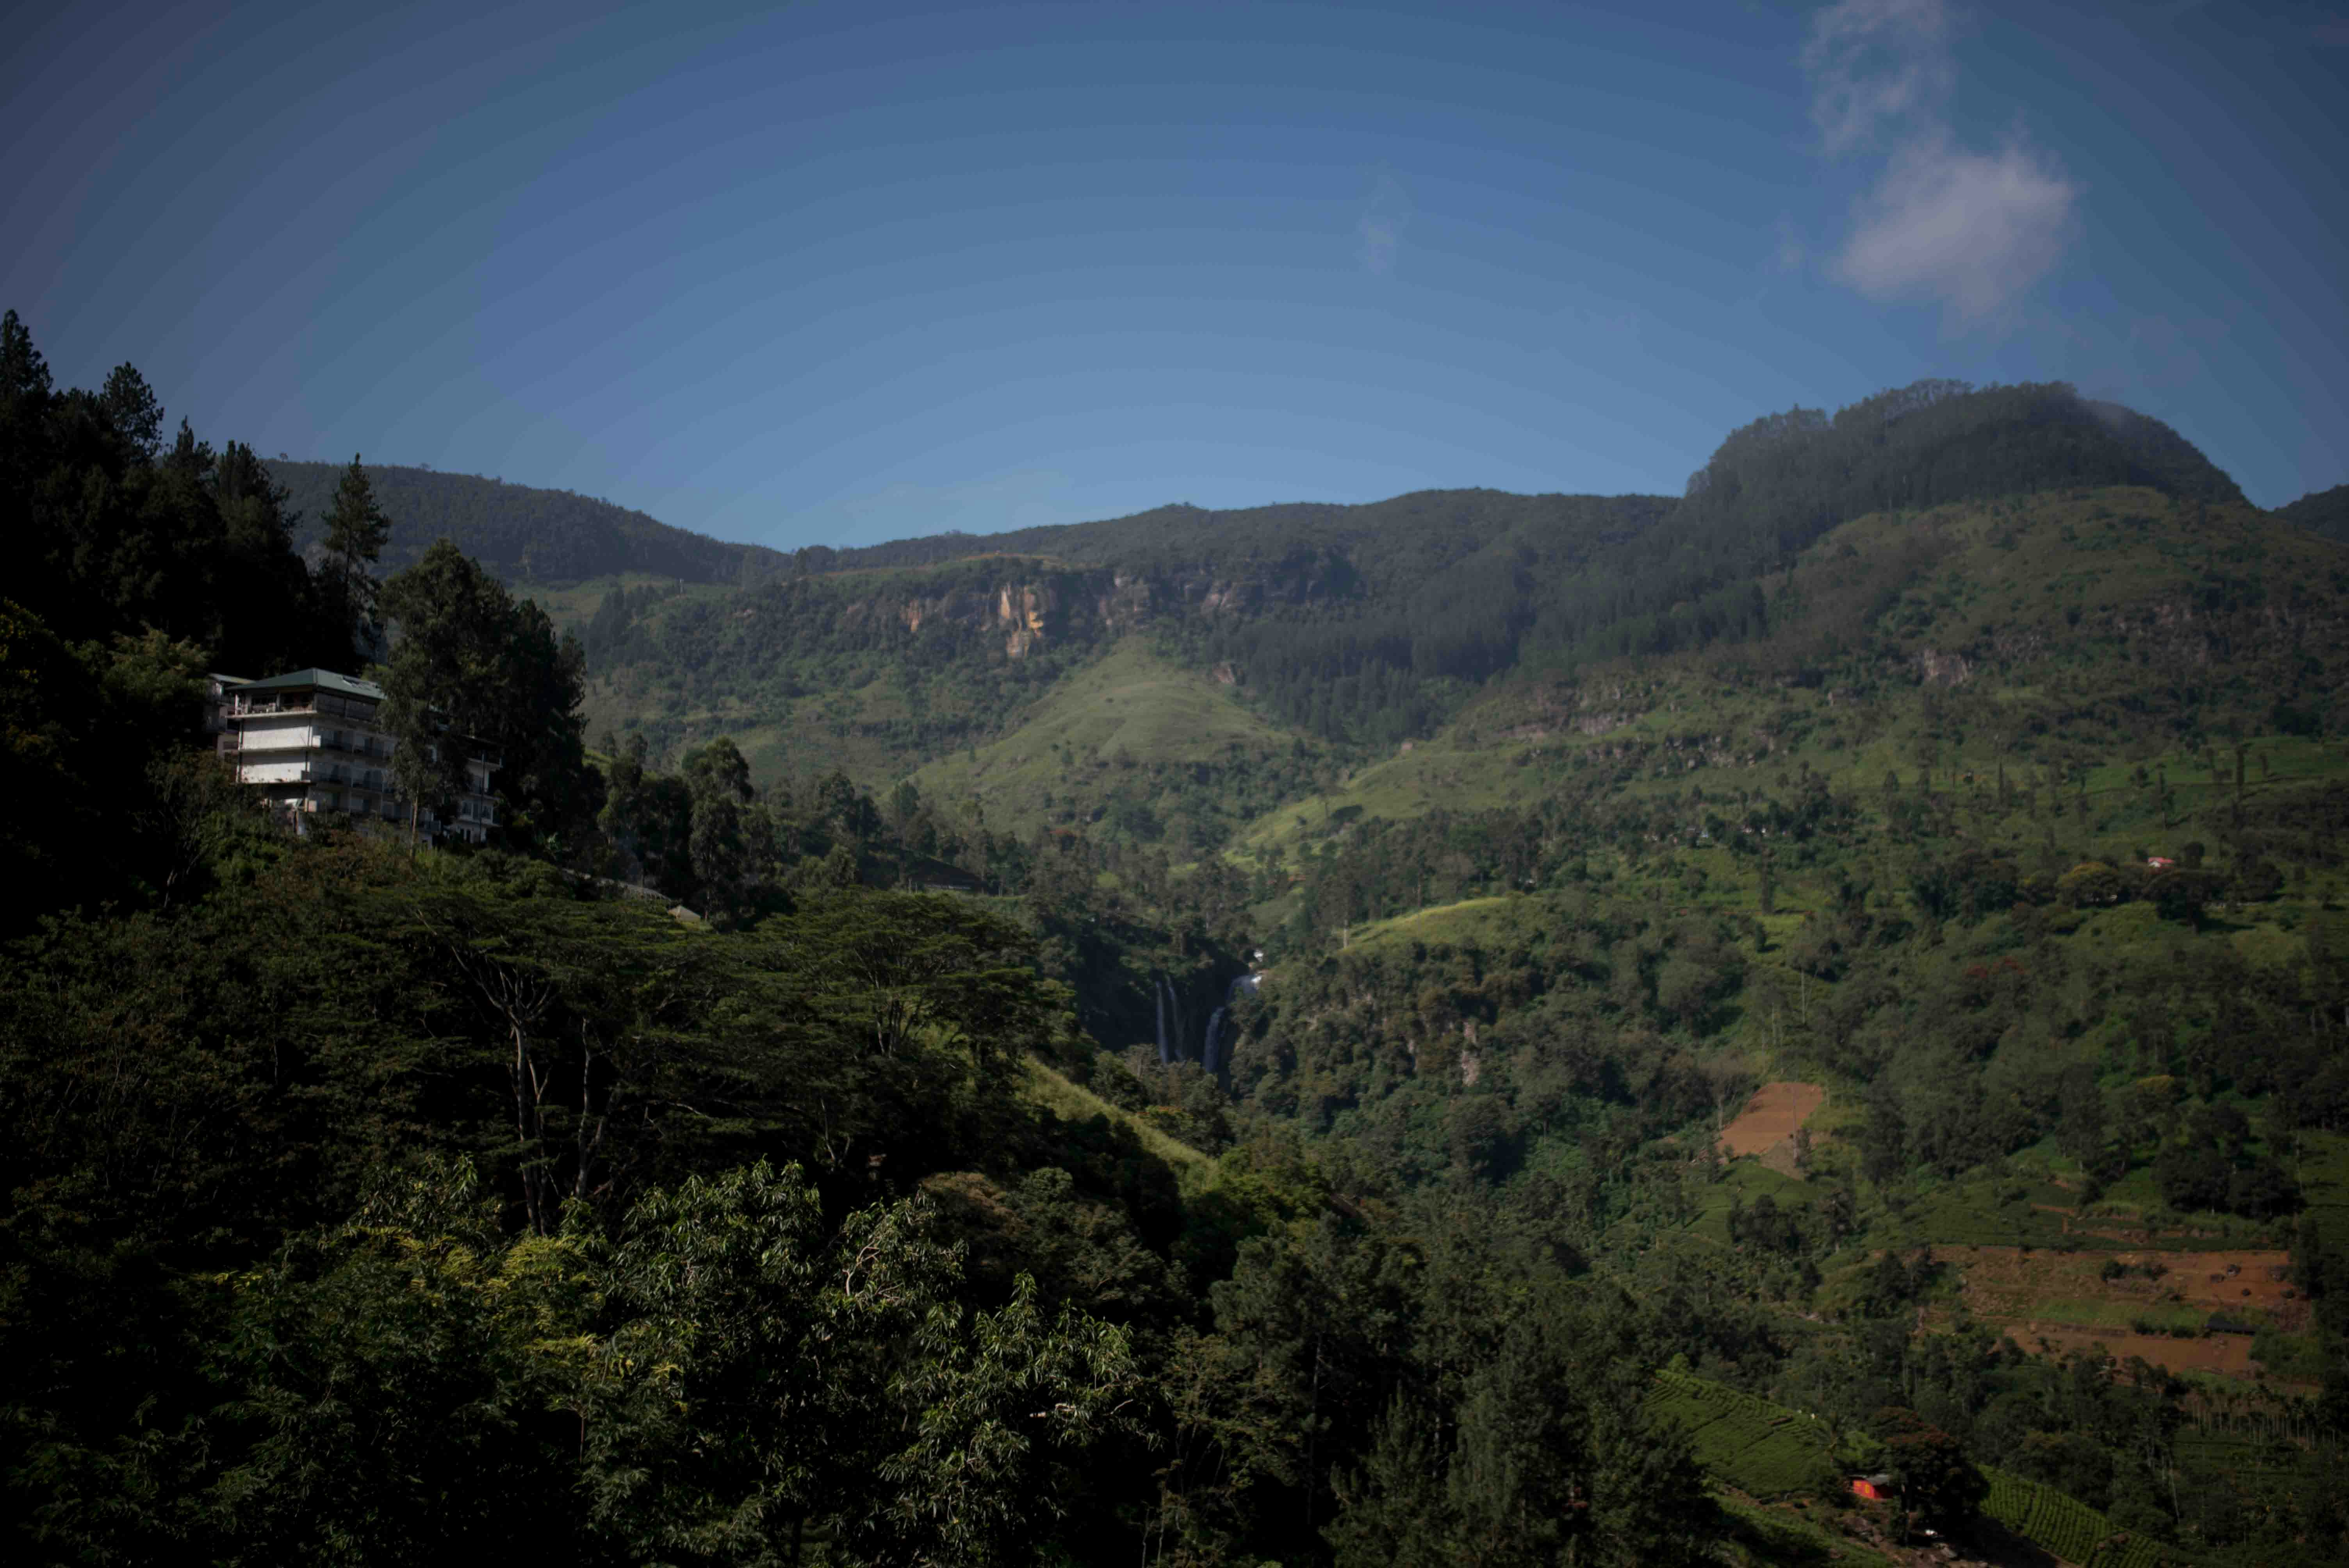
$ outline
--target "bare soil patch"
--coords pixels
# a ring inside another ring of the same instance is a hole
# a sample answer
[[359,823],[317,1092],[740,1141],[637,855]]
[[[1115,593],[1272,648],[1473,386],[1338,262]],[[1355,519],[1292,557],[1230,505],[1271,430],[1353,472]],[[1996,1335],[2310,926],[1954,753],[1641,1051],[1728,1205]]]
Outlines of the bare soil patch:
[[2088,1352],[2097,1347],[2124,1365],[2134,1357],[2178,1374],[2200,1373],[2250,1380],[2259,1369],[2251,1356],[2252,1338],[2245,1335],[2217,1335],[2188,1339],[2053,1325],[2026,1326],[2009,1326],[2009,1330],[2026,1349],[2036,1350],[2044,1338],[2056,1354]]
[[[2250,1377],[2255,1371],[2250,1334],[2221,1332],[2187,1338],[2135,1330],[2138,1319],[2189,1325],[2212,1314],[2251,1314],[2288,1332],[2305,1326],[2309,1307],[2286,1281],[2290,1255],[2282,1251],[2174,1252],[2148,1249],[2114,1253],[2066,1253],[1987,1245],[1936,1247],[1933,1257],[1962,1273],[1966,1305],[1977,1318],[1995,1324],[2029,1349],[2044,1340],[2057,1352],[2085,1351],[2096,1345],[2124,1361],[2134,1356],[2172,1370]],[[2111,1281],[2101,1277],[2107,1260],[2132,1266],[2133,1273]],[[2137,1267],[2158,1264],[2162,1272],[2148,1279]]]
[[1741,1113],[1722,1131],[1721,1144],[1730,1158],[1764,1154],[1782,1144],[1791,1144],[1794,1133],[1826,1100],[1826,1090],[1821,1086],[1790,1079],[1763,1085]]
[[[2053,1300],[2101,1303],[2118,1308],[2154,1311],[2184,1307],[2204,1312],[2258,1310],[2282,1322],[2305,1313],[2306,1305],[2288,1283],[2290,1254],[2281,1250],[2169,1251],[2156,1249],[2069,1253],[2001,1245],[1942,1246],[1934,1249],[1935,1260],[1956,1267],[1965,1275],[1967,1301],[1980,1315],[2031,1316],[2038,1304]],[[2108,1281],[2100,1276],[2108,1259],[2133,1270],[2124,1277]],[[2158,1264],[2162,1272],[2149,1279],[2138,1271],[2147,1264]]]

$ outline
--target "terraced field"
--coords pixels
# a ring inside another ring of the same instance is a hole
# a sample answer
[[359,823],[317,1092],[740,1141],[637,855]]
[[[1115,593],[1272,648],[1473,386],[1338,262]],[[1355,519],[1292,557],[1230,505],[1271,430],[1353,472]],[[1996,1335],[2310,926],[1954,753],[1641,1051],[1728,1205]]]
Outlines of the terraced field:
[[2187,1561],[2152,1542],[2115,1530],[2104,1514],[2061,1492],[1991,1467],[1982,1467],[1991,1489],[1982,1511],[2057,1556],[2084,1568],[2168,1568]]
[[2227,1532],[2244,1516],[2256,1517],[2284,1504],[2302,1517],[2318,1515],[2349,1486],[2349,1447],[2342,1446],[2341,1434],[2289,1418],[2262,1432],[2255,1425],[2238,1431],[2211,1427],[2180,1432],[2175,1441],[2184,1520],[2189,1526],[2208,1532]]
[[[1665,1370],[1657,1373],[1644,1403],[1651,1414],[1689,1431],[1699,1461],[1717,1482],[1762,1501],[1787,1498],[1840,1483],[1828,1425],[1797,1411],[1695,1376]],[[2157,1542],[2116,1529],[2105,1514],[2066,1494],[2003,1470],[1983,1467],[1991,1489],[1982,1511],[2009,1531],[2078,1568],[2183,1568],[2188,1560]]]
[[1713,1475],[1747,1494],[1765,1501],[1832,1485],[1830,1457],[1832,1435],[1826,1424],[1790,1409],[1702,1378],[1661,1370],[1646,1400],[1652,1415],[1673,1422],[1690,1433],[1700,1462]]

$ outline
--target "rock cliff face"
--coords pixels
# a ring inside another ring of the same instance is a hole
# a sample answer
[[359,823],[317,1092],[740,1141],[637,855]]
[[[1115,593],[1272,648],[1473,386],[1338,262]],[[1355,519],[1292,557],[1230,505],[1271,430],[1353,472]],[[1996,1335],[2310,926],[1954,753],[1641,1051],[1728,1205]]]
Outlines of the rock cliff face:
[[1972,675],[1972,664],[1961,655],[1924,648],[1917,655],[1922,682],[1928,686],[1956,686],[1965,684]]
[[1112,568],[1059,568],[1035,563],[1017,575],[941,583],[934,593],[882,591],[870,598],[852,599],[837,612],[843,629],[892,619],[914,634],[947,624],[1000,639],[1006,655],[1015,659],[1048,646],[1117,635],[1158,617],[1188,614],[1248,614],[1279,603],[1300,603],[1353,593],[1358,581],[1342,558],[1273,563],[1241,574],[1199,567],[1142,573]]

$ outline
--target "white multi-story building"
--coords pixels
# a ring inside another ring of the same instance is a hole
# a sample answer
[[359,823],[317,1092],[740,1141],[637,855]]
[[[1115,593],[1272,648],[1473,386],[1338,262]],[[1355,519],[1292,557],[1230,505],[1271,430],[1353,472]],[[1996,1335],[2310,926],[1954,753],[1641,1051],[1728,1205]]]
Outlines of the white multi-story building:
[[[320,812],[404,823],[409,805],[390,769],[396,741],[379,726],[384,690],[372,682],[314,667],[253,681],[220,675],[210,676],[207,728],[216,734],[215,746],[240,782],[254,786],[298,826]],[[458,798],[452,820],[443,823],[428,809],[419,822],[428,832],[451,832],[479,844],[497,820],[490,780],[500,758],[477,750],[466,758],[466,791]]]

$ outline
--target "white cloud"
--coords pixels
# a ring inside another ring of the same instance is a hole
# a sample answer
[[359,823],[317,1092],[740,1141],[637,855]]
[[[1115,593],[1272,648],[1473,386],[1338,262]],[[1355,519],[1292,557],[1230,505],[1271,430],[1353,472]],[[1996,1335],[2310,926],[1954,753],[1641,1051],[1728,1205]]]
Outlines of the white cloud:
[[1409,195],[1391,172],[1381,170],[1356,227],[1360,242],[1359,260],[1364,270],[1377,276],[1391,274],[1397,258],[1403,232],[1412,215]]
[[1876,185],[1855,204],[1852,232],[1829,268],[1835,277],[1873,300],[1938,300],[1951,328],[1975,327],[2002,319],[2057,264],[2079,231],[2075,211],[2083,191],[2052,155],[2029,148],[2018,131],[1995,151],[1962,146],[1950,123],[1947,103],[1956,83],[1950,15],[1942,0],[1840,0],[1815,16],[1803,58],[1814,89],[1813,114],[1828,157],[1881,150],[1887,161]]
[[1912,143],[1896,151],[1884,176],[1857,208],[1855,229],[1833,265],[1834,275],[1872,299],[1931,298],[1942,301],[1952,325],[1965,326],[1990,321],[2007,311],[2057,264],[2075,232],[2074,209],[2081,190],[2050,160],[2016,141],[1993,153],[1969,152],[1942,139]]

